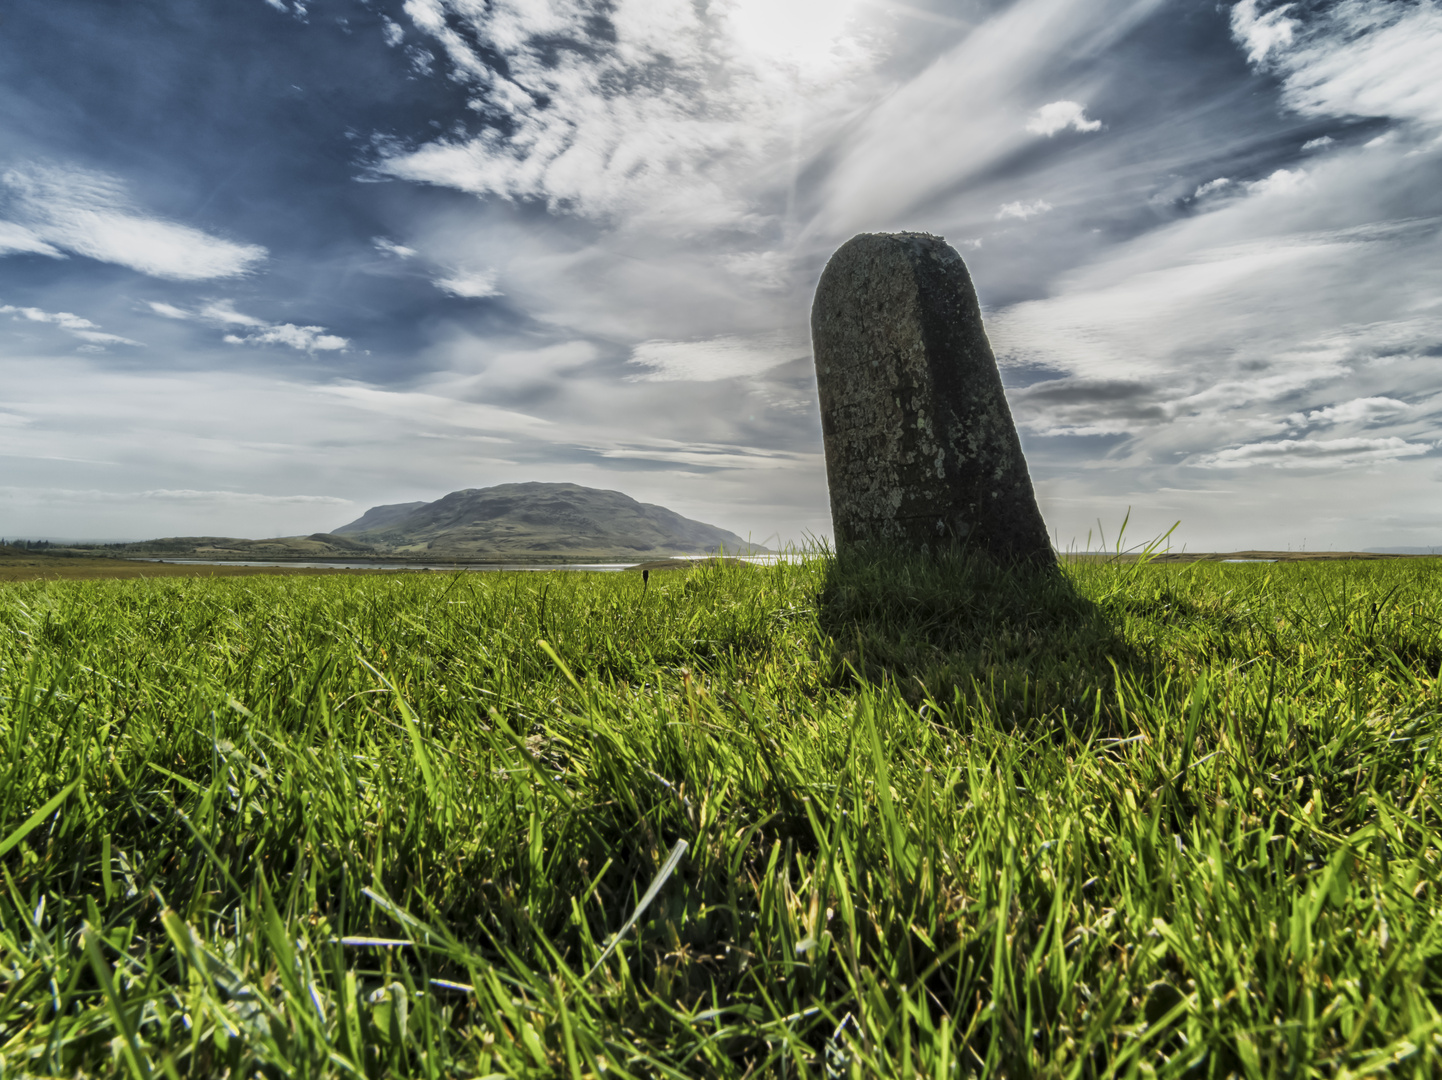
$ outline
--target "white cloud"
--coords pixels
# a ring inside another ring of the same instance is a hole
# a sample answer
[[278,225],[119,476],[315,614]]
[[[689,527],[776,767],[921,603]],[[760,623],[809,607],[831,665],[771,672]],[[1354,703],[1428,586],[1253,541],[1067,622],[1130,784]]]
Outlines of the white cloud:
[[143,346],[143,343],[119,335],[103,332],[94,322],[67,312],[50,313],[34,307],[20,307],[2,305],[0,312],[30,321],[54,325],[93,346],[116,345]]
[[1270,195],[1289,196],[1299,191],[1307,179],[1307,173],[1303,170],[1277,169],[1266,177],[1256,181],[1248,182],[1245,186],[1250,193],[1261,195]]
[[437,288],[452,295],[463,298],[483,298],[503,295],[496,285],[498,274],[493,270],[476,271],[466,270],[456,270],[444,277],[435,279],[433,283]]
[[120,181],[105,174],[78,168],[32,164],[0,172],[0,204],[12,220],[0,223],[0,251],[33,251],[52,255],[63,249],[82,256],[127,267],[150,276],[176,280],[202,280],[237,276],[246,272],[267,256],[266,248],[227,241],[197,229],[144,214],[132,202]]
[[1330,468],[1378,465],[1424,454],[1435,448],[1433,443],[1413,443],[1397,437],[1364,438],[1354,437],[1328,440],[1279,440],[1244,444],[1201,456],[1195,464],[1208,468],[1245,468],[1257,465],[1269,465],[1285,468]]
[[303,351],[338,351],[346,349],[349,344],[348,338],[327,334],[322,326],[299,326],[289,323],[271,325],[260,331],[242,336],[231,334],[224,335],[223,341],[230,344],[267,345],[281,345]]
[[1356,398],[1336,406],[1329,406],[1292,417],[1294,423],[1311,425],[1326,424],[1332,425],[1356,423],[1368,424],[1397,417],[1410,411],[1411,407],[1406,402],[1383,396]]
[[[508,0],[482,5],[463,0],[408,0],[404,8],[418,30],[441,46],[457,78],[474,88],[473,107],[502,121],[471,137],[444,136],[417,147],[387,153],[375,166],[380,174],[499,198],[542,200],[555,210],[609,222],[633,220],[663,221],[692,235],[716,227],[756,227],[756,192],[784,183],[798,170],[793,134],[810,131],[855,92],[857,67],[864,55],[847,32],[849,2],[822,0],[740,0],[708,10],[687,0],[558,0],[547,5]],[[608,21],[615,39],[606,41],[591,30],[596,19]],[[557,50],[555,43],[568,40],[584,42],[584,48]],[[490,64],[472,42],[505,62]]]
[[244,328],[248,333],[226,333],[222,340],[231,345],[280,345],[308,352],[346,350],[350,343],[347,338],[328,333],[324,326],[301,326],[290,323],[273,323],[235,310],[233,301],[226,299],[208,302],[196,311],[187,311],[173,305],[151,301],[148,306],[156,313],[170,319],[200,321],[219,328]]
[[1287,4],[1263,14],[1258,14],[1257,0],[1242,0],[1232,9],[1231,24],[1233,35],[1247,48],[1249,62],[1262,63],[1275,50],[1291,44],[1299,24],[1286,16],[1294,5]]
[[1301,146],[1302,151],[1307,152],[1325,149],[1325,148],[1334,144],[1336,140],[1330,136],[1324,135],[1307,141]]
[[352,500],[322,495],[283,495],[227,490],[158,489],[139,491],[118,491],[34,488],[7,486],[0,489],[7,497],[18,498],[34,503],[65,501],[84,499],[112,503],[147,501],[184,504],[202,502],[233,503],[274,506],[309,505],[352,505]]
[[104,332],[85,330],[74,331],[75,336],[93,345],[101,346],[110,345],[143,346],[144,343],[118,335]]
[[996,220],[1003,220],[1013,218],[1024,221],[1052,210],[1053,206],[1044,199],[1038,199],[1028,202],[1019,200],[1003,204],[999,207],[995,216]]
[[30,321],[48,323],[70,330],[88,329],[97,328],[96,324],[91,321],[67,312],[50,313],[34,307],[17,307],[10,305],[0,306],[0,312],[24,318]]
[[268,5],[281,12],[293,15],[296,19],[304,20],[307,14],[307,5],[301,0],[292,0],[292,4],[288,7],[285,0],[264,0]]
[[[1442,337],[1442,308],[1433,283],[1442,279],[1441,222],[1411,192],[1434,192],[1435,157],[1409,154],[1408,142],[1371,149],[1337,147],[1283,176],[1228,188],[1231,198],[1200,201],[1192,214],[1106,250],[1095,262],[1051,281],[1050,296],[988,313],[988,332],[1004,367],[1052,373],[1049,382],[1010,393],[1044,511],[1063,539],[1084,534],[1100,512],[1114,525],[1129,505],[1144,506],[1158,532],[1180,518],[1193,545],[1282,546],[1303,530],[1358,547],[1422,533],[1429,518],[1438,398],[1435,350]],[[1190,493],[1199,471],[1223,468],[1236,477],[1237,494],[1222,504]],[[1090,450],[1052,436],[1096,438]]]
[[7,221],[0,221],[0,256],[11,254],[40,254],[55,258],[65,258],[64,254],[51,244],[43,240],[32,230],[16,223]]
[[1225,177],[1221,177],[1206,182],[1198,186],[1193,197],[1199,199],[1226,188],[1232,184],[1232,180]]
[[402,434],[423,433],[429,436],[472,436],[482,434],[510,441],[517,438],[551,436],[554,427],[545,420],[517,411],[464,400],[449,393],[439,394],[428,391],[394,391],[359,383],[344,383],[313,388],[315,399],[329,399],[329,405],[341,404],[366,426],[390,428],[393,444],[408,441],[397,437]]
[[1059,100],[1043,106],[1027,121],[1025,128],[1029,133],[1050,137],[1069,127],[1078,132],[1088,133],[1100,130],[1102,126],[1101,121],[1086,118],[1084,104],[1068,100]]
[[254,503],[273,505],[350,505],[350,500],[330,496],[314,495],[281,495],[223,490],[157,489],[133,493],[122,493],[119,498],[133,497],[144,500],[179,502],[191,502],[204,501]]
[[806,346],[790,340],[783,333],[753,337],[726,336],[696,341],[674,341],[654,340],[641,343],[634,348],[628,363],[644,369],[642,373],[629,377],[634,380],[666,382],[675,381],[707,382],[757,375],[780,364],[808,355],[810,350]]
[[1324,8],[1304,21],[1285,17],[1292,4],[1258,17],[1255,0],[1243,0],[1232,11],[1233,34],[1246,46],[1252,63],[1268,62],[1283,78],[1284,100],[1293,109],[1306,116],[1379,116],[1416,124],[1427,129],[1442,127],[1442,80],[1436,76],[1437,57],[1442,54],[1442,7],[1434,2],[1404,3],[1391,0],[1349,0]]
[[404,31],[401,26],[386,16],[382,16],[382,26],[384,39],[388,46],[395,47],[404,39]]
[[562,341],[539,347],[501,347],[459,331],[437,352],[437,360],[445,364],[446,372],[432,377],[424,385],[425,392],[441,396],[451,396],[461,400],[485,400],[500,392],[512,392],[575,385],[600,354],[595,344],[585,340]]
[[611,460],[637,460],[672,463],[679,466],[700,467],[708,470],[723,469],[744,469],[751,474],[796,468],[798,454],[740,447],[732,445],[650,439],[636,443],[593,447],[599,457]]
[[416,249],[399,244],[384,237],[373,237],[372,242],[377,249],[404,259],[415,257],[419,254]]
[[731,274],[763,290],[774,290],[784,288],[789,282],[793,261],[788,252],[771,250],[732,253],[721,256],[720,262]]
[[271,325],[264,320],[238,312],[230,300],[209,302],[198,311],[199,317],[220,325],[235,325],[253,328],[263,328]]

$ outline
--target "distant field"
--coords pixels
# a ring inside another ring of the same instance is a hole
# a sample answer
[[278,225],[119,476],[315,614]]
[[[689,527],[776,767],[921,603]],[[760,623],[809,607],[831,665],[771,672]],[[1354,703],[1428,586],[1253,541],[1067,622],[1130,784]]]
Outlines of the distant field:
[[[217,561],[172,561],[177,558],[195,559],[194,552],[162,561],[117,557],[92,557],[68,552],[61,554],[34,553],[0,547],[0,583],[37,580],[89,580],[177,577],[229,577],[274,574],[358,574],[436,572],[459,569],[491,571],[499,568],[500,560],[487,561],[471,559],[446,562],[441,556],[433,561],[447,568],[439,571],[416,559],[416,565],[396,567],[396,559],[375,557],[376,567],[296,565],[289,567],[281,557],[274,560],[276,565],[250,566],[224,561],[224,557],[200,555]],[[560,562],[633,564],[638,556],[612,553],[574,558],[568,554],[563,558],[532,553],[529,557],[508,558],[501,565],[544,566]],[[636,564],[636,568],[663,569],[690,568],[699,560],[694,556],[688,559],[662,558]],[[363,561],[351,556],[344,561]]]
[[845,565],[821,558],[760,568],[713,565],[678,574],[402,574],[17,582],[0,594],[0,1076],[1011,1077],[1437,1075],[1442,1066],[1442,809],[1437,786],[1442,705],[1442,589],[1436,561],[1314,562],[1280,565],[1073,563],[1053,582],[1026,582],[956,560],[932,566],[897,558]]
[[253,567],[219,564],[195,565],[151,562],[113,558],[93,558],[39,554],[0,549],[0,582],[157,578],[164,577],[241,577],[262,574],[314,574],[377,573],[371,570],[357,571],[327,568]]
[[1304,562],[1369,561],[1436,557],[1412,553],[1390,553],[1343,551],[1306,552],[1300,551],[1245,550],[1232,552],[1199,552],[1169,551],[1146,554],[1131,552],[1067,552],[1060,554],[1063,562],[1131,563],[1145,561],[1167,564],[1202,562]]

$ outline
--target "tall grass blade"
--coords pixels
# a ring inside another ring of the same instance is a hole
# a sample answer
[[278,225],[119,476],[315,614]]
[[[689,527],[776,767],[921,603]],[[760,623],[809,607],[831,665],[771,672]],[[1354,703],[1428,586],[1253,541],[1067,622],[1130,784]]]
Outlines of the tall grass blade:
[[623,925],[611,938],[596,961],[587,972],[585,978],[589,979],[611,954],[625,935],[636,923],[649,907],[680,863],[689,846],[686,840],[678,839],[637,904],[635,909]]

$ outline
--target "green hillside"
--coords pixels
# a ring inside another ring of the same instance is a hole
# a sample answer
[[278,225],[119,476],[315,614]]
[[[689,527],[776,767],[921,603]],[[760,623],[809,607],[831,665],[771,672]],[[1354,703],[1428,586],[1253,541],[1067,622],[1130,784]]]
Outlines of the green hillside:
[[380,505],[333,532],[264,539],[206,536],[170,537],[124,544],[76,545],[63,551],[99,552],[116,558],[139,557],[218,560],[346,560],[565,561],[627,561],[718,552],[760,554],[769,550],[726,530],[687,518],[658,505],[641,503],[620,492],[562,483],[521,483],[453,492],[435,501]]

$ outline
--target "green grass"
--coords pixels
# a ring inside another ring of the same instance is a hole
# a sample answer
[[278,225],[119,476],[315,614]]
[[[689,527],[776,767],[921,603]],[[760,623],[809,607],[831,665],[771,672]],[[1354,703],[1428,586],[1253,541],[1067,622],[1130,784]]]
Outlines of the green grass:
[[695,1076],[776,1077],[1436,1075],[1442,1065],[1442,938],[1437,734],[1442,726],[1442,593],[1435,563],[1068,567],[1064,578],[1031,582],[964,562],[815,560],[765,569],[714,567],[640,582],[635,575],[536,574],[27,583],[0,591],[0,1076]]

